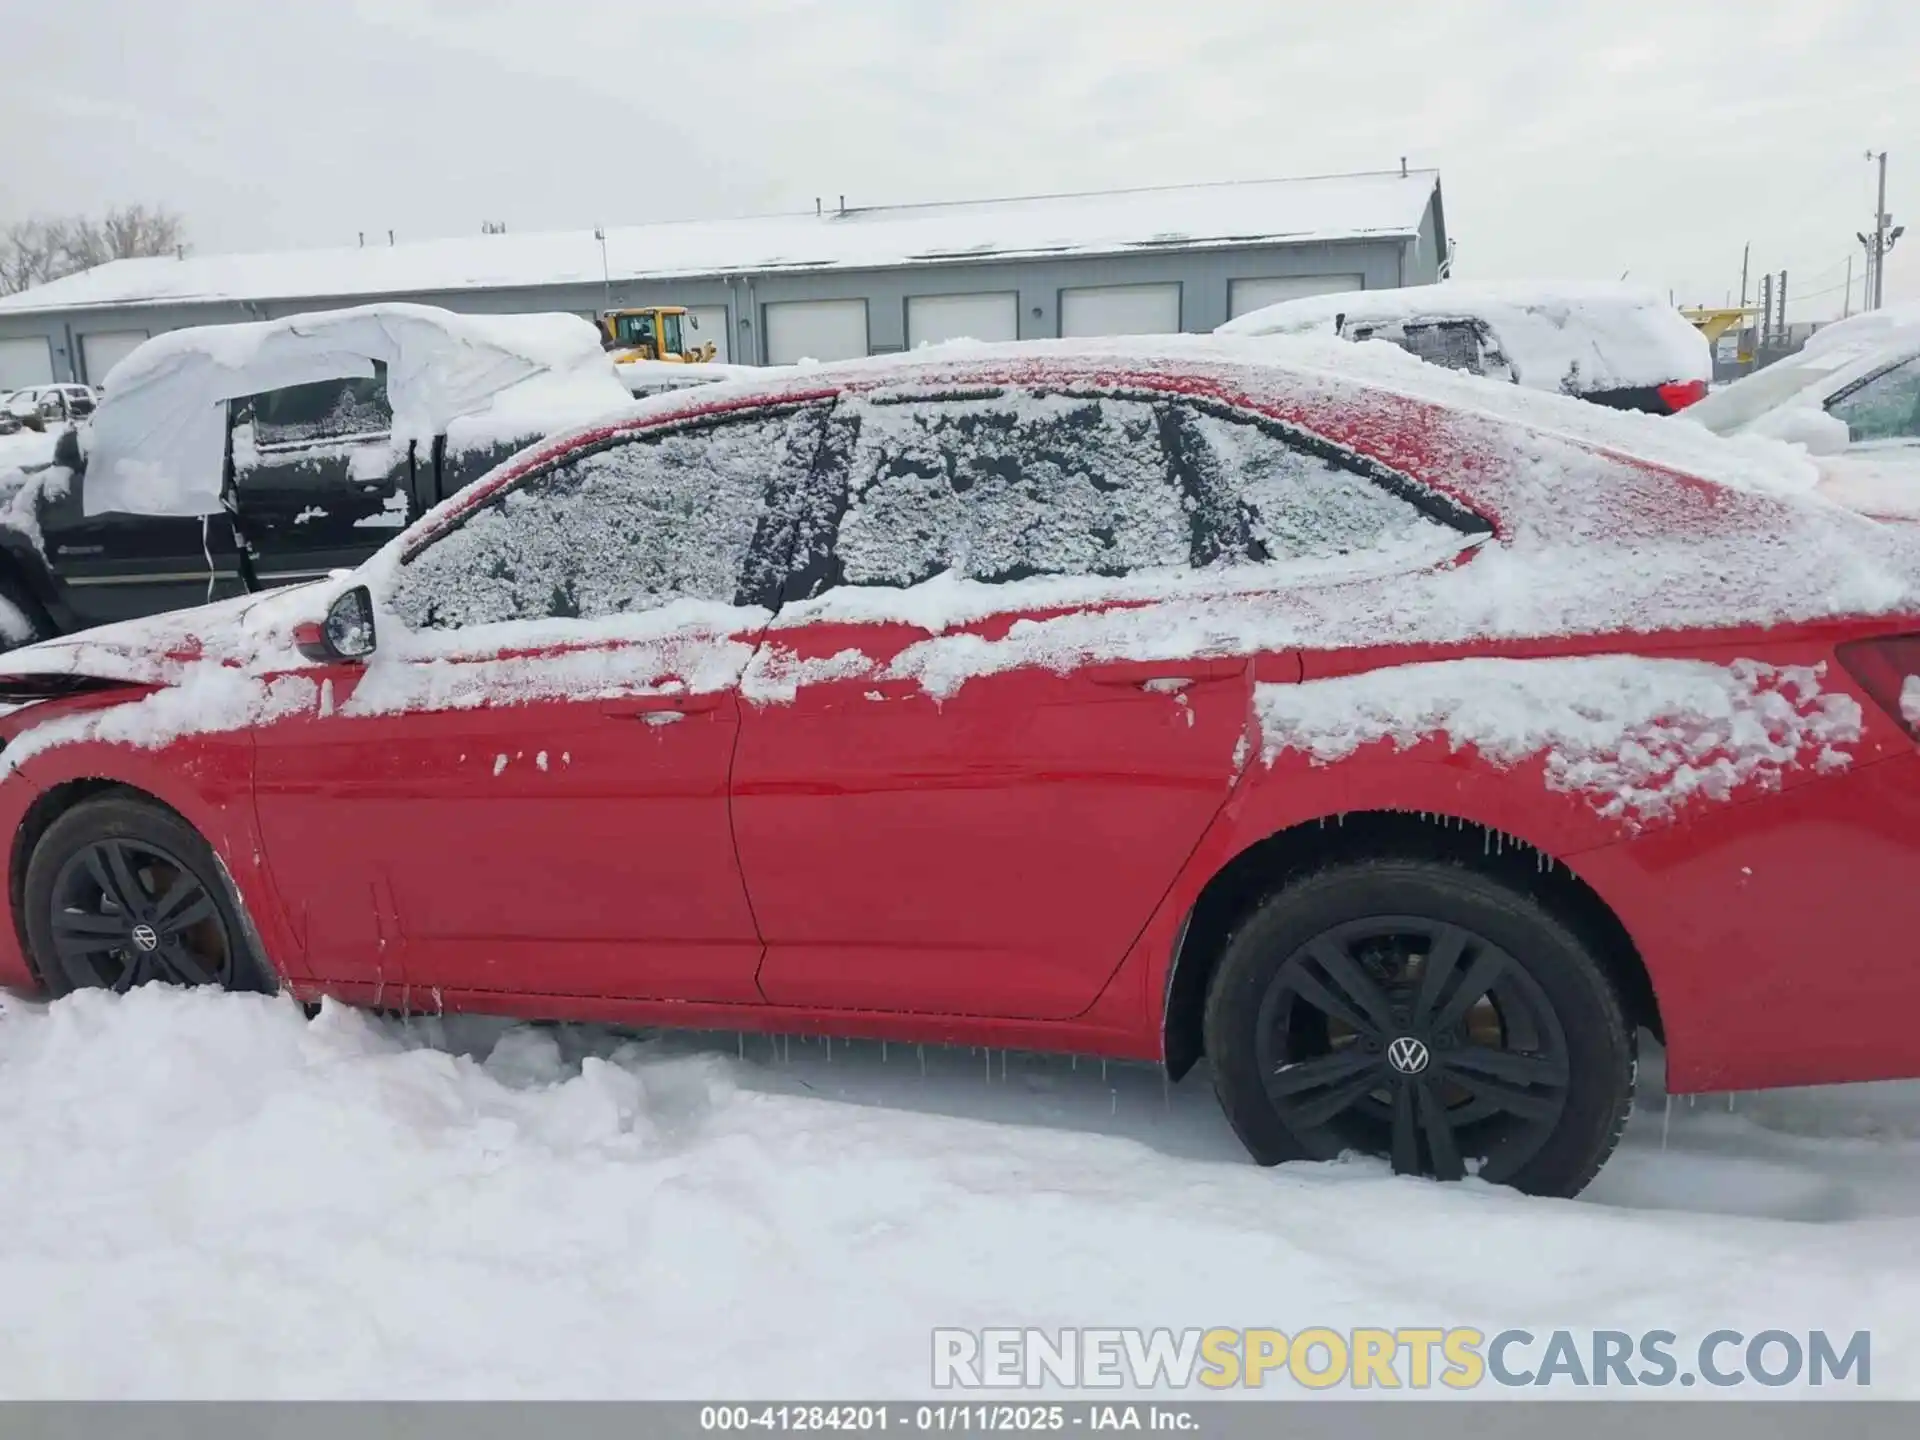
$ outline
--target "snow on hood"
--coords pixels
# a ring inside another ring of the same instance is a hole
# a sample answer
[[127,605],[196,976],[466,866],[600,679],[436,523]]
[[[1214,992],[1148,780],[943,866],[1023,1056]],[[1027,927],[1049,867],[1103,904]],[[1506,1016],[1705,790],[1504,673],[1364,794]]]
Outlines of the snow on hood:
[[1520,384],[1536,390],[1582,392],[1649,387],[1676,381],[1711,379],[1711,349],[1701,333],[1660,296],[1640,287],[1598,283],[1472,284],[1448,281],[1435,285],[1314,295],[1278,303],[1230,320],[1218,333],[1249,336],[1349,332],[1356,326],[1476,319],[1490,327]]
[[83,499],[85,514],[124,513],[188,517],[219,512],[228,400],[293,385],[374,374],[374,361],[385,364],[394,443],[429,440],[454,420],[505,405],[514,389],[540,378],[563,380],[551,389],[577,398],[562,424],[620,404],[627,398],[590,322],[565,314],[470,316],[419,305],[379,304],[258,322],[190,328],[154,337],[113,366],[87,433],[88,467]]

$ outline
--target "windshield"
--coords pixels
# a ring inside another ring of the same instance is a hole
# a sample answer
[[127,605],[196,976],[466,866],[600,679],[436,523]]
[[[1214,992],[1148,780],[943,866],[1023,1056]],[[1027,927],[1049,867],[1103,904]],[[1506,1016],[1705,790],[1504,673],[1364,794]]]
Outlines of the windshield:
[[664,350],[669,353],[677,354],[683,350],[682,316],[675,314],[669,314],[661,316],[661,328]]
[[652,313],[620,316],[617,321],[616,332],[619,343],[624,346],[651,346],[654,341],[654,326]]

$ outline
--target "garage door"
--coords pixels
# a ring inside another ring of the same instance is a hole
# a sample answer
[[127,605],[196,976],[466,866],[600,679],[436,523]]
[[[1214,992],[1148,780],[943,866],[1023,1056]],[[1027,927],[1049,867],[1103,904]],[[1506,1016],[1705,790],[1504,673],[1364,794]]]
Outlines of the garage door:
[[865,299],[837,301],[768,303],[764,308],[767,362],[776,365],[792,364],[804,359],[824,361],[864,357],[868,355],[868,319]]
[[1180,330],[1181,297],[1178,283],[1066,289],[1060,295],[1060,325],[1062,337],[1082,337],[1174,333]]
[[716,347],[715,361],[727,363],[730,359],[730,341],[727,306],[693,306],[688,308],[690,325],[684,333],[683,342],[690,349],[712,340]]
[[1251,311],[1284,301],[1308,296],[1364,289],[1364,276],[1358,273],[1245,279],[1237,279],[1230,282],[1229,309],[1231,318],[1236,318]]
[[92,332],[79,337],[87,382],[96,387],[102,386],[113,365],[149,338],[145,330]]
[[53,378],[50,342],[44,337],[0,339],[0,390],[10,390],[51,382]]
[[1018,295],[1012,292],[909,297],[907,301],[907,336],[909,348],[951,340],[1010,341],[1018,338]]

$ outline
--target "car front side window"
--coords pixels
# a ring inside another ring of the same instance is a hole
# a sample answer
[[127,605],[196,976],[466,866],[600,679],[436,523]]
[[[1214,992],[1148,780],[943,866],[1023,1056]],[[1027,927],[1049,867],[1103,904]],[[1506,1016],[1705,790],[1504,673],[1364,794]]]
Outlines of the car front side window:
[[781,519],[818,446],[823,412],[813,408],[622,436],[609,445],[580,453],[489,498],[403,564],[388,603],[404,624],[416,629],[453,629],[509,621],[573,618],[592,620],[643,611],[682,599],[730,604],[770,604],[776,596],[792,535]]
[[1828,403],[1829,413],[1847,424],[1852,442],[1887,440],[1920,439],[1920,356],[1915,356],[1872,377]]

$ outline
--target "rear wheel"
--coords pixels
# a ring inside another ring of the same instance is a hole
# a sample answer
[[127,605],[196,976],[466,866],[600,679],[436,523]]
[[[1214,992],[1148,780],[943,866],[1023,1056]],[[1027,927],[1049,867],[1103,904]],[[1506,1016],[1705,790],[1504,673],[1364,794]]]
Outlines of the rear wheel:
[[246,927],[216,859],[204,840],[178,816],[152,802],[116,795],[83,801],[51,824],[36,847],[27,869],[23,900],[30,949],[44,985],[55,996],[86,987],[124,991],[151,982],[245,990],[272,990],[270,972],[254,957]]
[[1204,1026],[1217,1092],[1236,1131],[1261,1163],[1332,1158],[1352,1151],[1386,1156],[1397,1172],[1454,1180],[1470,1174],[1537,1194],[1572,1196],[1588,1183],[1615,1146],[1631,1103],[1634,1045],[1613,985],[1577,937],[1534,900],[1459,865],[1422,860],[1381,860],[1338,866],[1307,876],[1267,899],[1230,940],[1209,992]]

